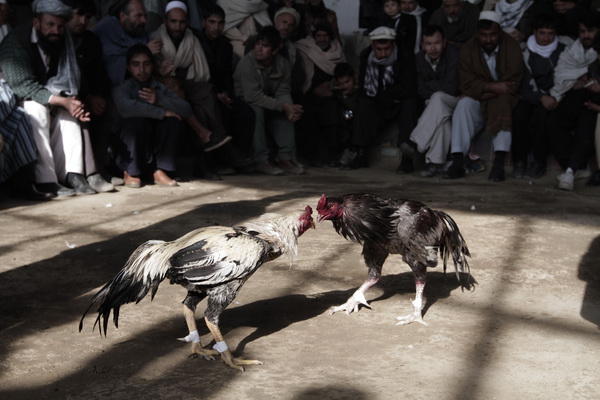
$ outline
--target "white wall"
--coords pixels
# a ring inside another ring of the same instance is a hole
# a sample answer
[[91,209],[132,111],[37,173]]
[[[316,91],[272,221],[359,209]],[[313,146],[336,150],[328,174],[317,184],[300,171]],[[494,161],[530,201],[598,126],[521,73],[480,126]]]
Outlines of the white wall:
[[336,12],[337,16],[340,33],[342,35],[349,35],[359,31],[358,24],[359,4],[359,0],[324,0],[325,5]]

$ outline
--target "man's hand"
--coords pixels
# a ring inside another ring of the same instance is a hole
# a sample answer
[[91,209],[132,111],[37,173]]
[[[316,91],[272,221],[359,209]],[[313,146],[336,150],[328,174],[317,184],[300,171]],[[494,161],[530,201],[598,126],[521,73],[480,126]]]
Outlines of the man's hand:
[[217,93],[217,97],[220,102],[228,108],[232,106],[233,100],[232,100],[227,92]]
[[600,105],[597,104],[590,101],[584,103],[584,104],[586,108],[597,113],[600,113]]
[[49,104],[62,107],[68,111],[71,115],[77,119],[82,122],[88,122],[91,120],[90,113],[85,110],[84,105],[80,100],[75,97],[66,97],[51,95],[49,100]]
[[594,79],[590,79],[584,86],[586,89],[594,93],[600,93],[600,83]]
[[177,114],[171,111],[167,110],[165,110],[164,116],[165,118],[170,117],[174,117],[180,120],[182,120],[182,118]]
[[158,74],[163,77],[169,76],[173,71],[175,68],[174,63],[169,60],[164,60],[164,61],[158,64]]
[[150,87],[145,87],[140,90],[139,93],[140,98],[146,101],[151,104],[155,104],[158,100],[158,95],[155,89]]
[[514,82],[510,81],[502,81],[500,82],[494,82],[488,83],[487,91],[493,92],[497,94],[516,94],[518,89],[518,85]]
[[302,106],[297,104],[293,104],[285,103],[282,108],[283,108],[283,112],[284,112],[289,121],[294,122],[298,121],[301,117],[303,110]]
[[541,104],[542,102],[543,107],[549,111],[556,109],[558,107],[558,103],[556,99],[552,96],[548,95],[544,95],[540,98]]
[[161,51],[163,46],[163,42],[159,39],[155,39],[148,42],[147,45],[153,55],[159,54]]
[[103,114],[106,112],[107,106],[106,100],[103,97],[94,95],[87,95],[86,102],[90,111],[92,115],[96,115],[98,116]]

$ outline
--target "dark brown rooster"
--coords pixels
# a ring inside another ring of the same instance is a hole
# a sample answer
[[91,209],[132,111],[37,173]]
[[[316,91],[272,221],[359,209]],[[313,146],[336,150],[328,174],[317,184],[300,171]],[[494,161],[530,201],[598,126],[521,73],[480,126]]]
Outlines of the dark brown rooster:
[[457,277],[460,281],[459,271],[469,274],[469,266],[465,257],[470,255],[468,248],[454,220],[445,212],[431,209],[419,202],[414,201],[386,199],[363,193],[358,193],[328,198],[323,194],[317,206],[318,221],[331,220],[336,231],[345,238],[361,244],[363,248],[362,254],[368,269],[368,278],[345,304],[331,308],[329,315],[339,311],[357,312],[360,304],[369,307],[364,294],[369,288],[377,283],[381,275],[382,267],[389,254],[401,254],[402,258],[411,268],[415,277],[416,289],[416,297],[413,302],[414,312],[406,316],[398,317],[398,325],[418,322],[427,325],[422,319],[423,293],[426,282],[428,267],[436,267],[438,263],[438,250],[443,261],[444,273],[448,257],[452,257]]
[[[297,254],[297,238],[310,228],[314,228],[311,206],[307,206],[304,211],[293,212],[287,215],[266,214],[256,220],[237,227],[214,226],[197,229],[172,242],[156,240],[148,241],[136,249],[120,272],[95,295],[91,304],[82,316],[79,327],[81,332],[85,316],[94,304],[99,303],[98,312],[94,327],[101,322],[100,333],[106,335],[111,309],[114,322],[117,328],[120,308],[124,304],[141,301],[150,290],[153,299],[160,283],[167,277],[171,284],[179,284],[189,291],[183,302],[183,311],[190,334],[181,340],[192,343],[192,354],[198,354],[212,361],[219,353],[223,362],[232,367],[243,371],[243,365],[262,364],[257,360],[244,360],[233,357],[218,327],[220,313],[231,303],[246,280],[263,264],[287,253],[291,259]],[[212,349],[202,348],[195,318],[196,305],[208,296],[205,321],[216,343]]]

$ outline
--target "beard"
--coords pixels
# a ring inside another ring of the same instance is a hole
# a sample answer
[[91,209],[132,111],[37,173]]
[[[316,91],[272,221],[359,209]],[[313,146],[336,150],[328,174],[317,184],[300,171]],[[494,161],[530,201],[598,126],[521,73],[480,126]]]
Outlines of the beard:
[[139,38],[144,36],[145,34],[145,24],[138,24],[137,26],[132,24],[125,24],[127,25],[123,28],[126,33],[126,34],[132,37]]
[[52,35],[52,37],[59,37],[59,40],[51,40],[49,36],[43,35],[40,31],[36,31],[38,38],[38,43],[42,50],[51,57],[60,57],[64,49],[65,45],[65,40],[64,36],[56,35]]

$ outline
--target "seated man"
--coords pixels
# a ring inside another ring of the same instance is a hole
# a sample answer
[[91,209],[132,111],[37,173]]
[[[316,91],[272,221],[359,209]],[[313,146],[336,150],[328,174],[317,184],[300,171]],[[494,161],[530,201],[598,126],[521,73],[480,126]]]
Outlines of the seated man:
[[158,64],[159,81],[169,86],[173,85],[178,89],[182,89],[180,95],[191,105],[193,113],[186,121],[198,137],[206,152],[214,150],[230,141],[231,137],[226,134],[213,86],[208,82],[210,78],[210,70],[202,47],[199,40],[187,26],[188,15],[186,5],[179,1],[171,1],[166,6],[164,22],[151,36],[153,39],[160,40],[163,44],[161,51],[155,56]]
[[342,144],[336,134],[335,127],[338,123],[339,117],[335,112],[335,100],[331,89],[334,71],[337,64],[346,60],[339,41],[333,39],[333,34],[329,25],[316,25],[312,36],[300,40],[295,44],[302,59],[306,77],[303,87],[303,94],[298,102],[303,106],[304,111],[302,119],[298,123],[302,132],[301,136],[304,150],[313,166],[319,167],[328,164],[336,167],[342,148]]
[[480,12],[479,7],[465,0],[442,0],[442,6],[433,13],[428,23],[440,26],[444,30],[447,40],[455,44],[460,45],[468,41],[475,35],[478,18]]
[[600,83],[599,62],[597,61],[600,44],[597,34],[600,30],[600,14],[596,12],[590,12],[583,16],[579,24],[579,38],[570,46],[565,49],[561,55],[555,70],[554,78],[555,86],[549,91],[560,102],[557,108],[548,115],[547,129],[552,152],[563,171],[558,177],[558,189],[572,191],[574,187],[574,180],[589,177],[589,171],[586,167],[589,159],[593,153],[594,133],[597,115],[600,110]]
[[[82,102],[77,97],[80,81],[80,75],[73,44],[65,27],[67,19],[71,17],[72,9],[58,0],[41,0],[34,3],[34,15],[32,23],[21,26],[13,31],[0,45],[0,67],[3,71],[9,85],[23,105],[30,119],[34,138],[38,151],[38,158],[35,169],[37,187],[40,191],[55,194],[59,196],[69,196],[75,194],[92,194],[97,192],[88,184],[85,176],[83,135],[80,122],[87,122],[91,119]],[[58,183],[65,183],[75,190],[66,188]]]
[[512,111],[518,100],[517,92],[523,76],[523,63],[513,61],[522,59],[520,46],[511,36],[500,29],[500,15],[493,11],[485,11],[481,13],[476,35],[461,47],[459,59],[459,84],[463,97],[459,100],[453,116],[451,146],[452,164],[443,176],[447,179],[455,179],[465,176],[464,155],[470,150],[472,139],[483,129],[493,137],[494,161],[489,176],[490,181],[496,182],[505,180],[504,164],[506,155],[511,149]]
[[[299,120],[303,111],[301,106],[293,103],[291,95],[291,68],[289,62],[283,57],[278,54],[281,38],[279,33],[273,26],[266,26],[259,32],[254,50],[250,51],[239,63],[234,74],[234,78],[236,95],[252,107],[256,116],[254,135],[254,160],[257,164],[257,171],[270,175],[281,175],[285,173],[299,175],[306,171],[296,162],[294,122]],[[275,142],[277,167],[271,164],[267,136],[269,130]]]
[[[548,113],[558,107],[558,101],[549,93],[554,84],[554,70],[559,61],[559,57],[566,46],[558,41],[556,33],[556,19],[550,14],[538,14],[533,21],[533,34],[527,39],[527,48],[523,51],[523,55],[525,63],[524,76],[519,93],[521,98],[519,102],[513,111],[512,154],[513,167],[512,178],[522,178],[537,179],[542,177],[546,171],[548,157],[550,152],[546,124]],[[528,158],[531,152],[532,162],[528,167]]]
[[[397,122],[398,130],[398,144],[408,143],[411,132],[416,125],[418,118],[416,98],[417,97],[416,72],[413,48],[402,48],[397,45],[395,31],[388,27],[381,26],[369,34],[372,44],[361,53],[358,79],[360,94],[358,98],[357,108],[353,123],[356,127],[350,140],[350,144],[356,148],[357,156],[346,168],[353,169],[369,166],[365,151],[368,147],[378,144],[380,131],[387,124]],[[396,172],[409,172],[413,170],[412,161],[404,159]]]
[[[422,49],[416,56],[418,79],[418,93],[427,105],[410,137],[411,142],[415,143],[418,152],[425,153],[427,168],[421,172],[421,176],[431,177],[443,171],[450,147],[452,121],[451,117],[458,101],[458,60],[459,50],[455,45],[447,43],[440,26],[430,25],[424,28],[422,36]],[[406,146],[403,150],[403,157],[412,153]]]
[[113,86],[120,85],[125,79],[127,69],[126,62],[126,55],[130,47],[136,44],[144,44],[148,46],[153,54],[159,53],[163,45],[160,40],[150,40],[146,31],[146,11],[142,0],[122,0],[113,2],[109,9],[110,15],[101,20],[93,29],[93,33],[97,35],[102,44],[104,60],[110,81]]
[[113,100],[122,118],[120,133],[120,142],[116,151],[116,163],[124,172],[125,187],[137,188],[141,187],[141,175],[152,170],[154,183],[161,186],[178,186],[176,182],[168,176],[166,172],[174,172],[176,168],[176,153],[179,140],[185,131],[185,125],[181,120],[189,117],[192,113],[190,105],[164,86],[152,78],[153,61],[151,52],[145,45],[139,44],[131,47],[126,56],[127,69],[131,77],[113,90]]

